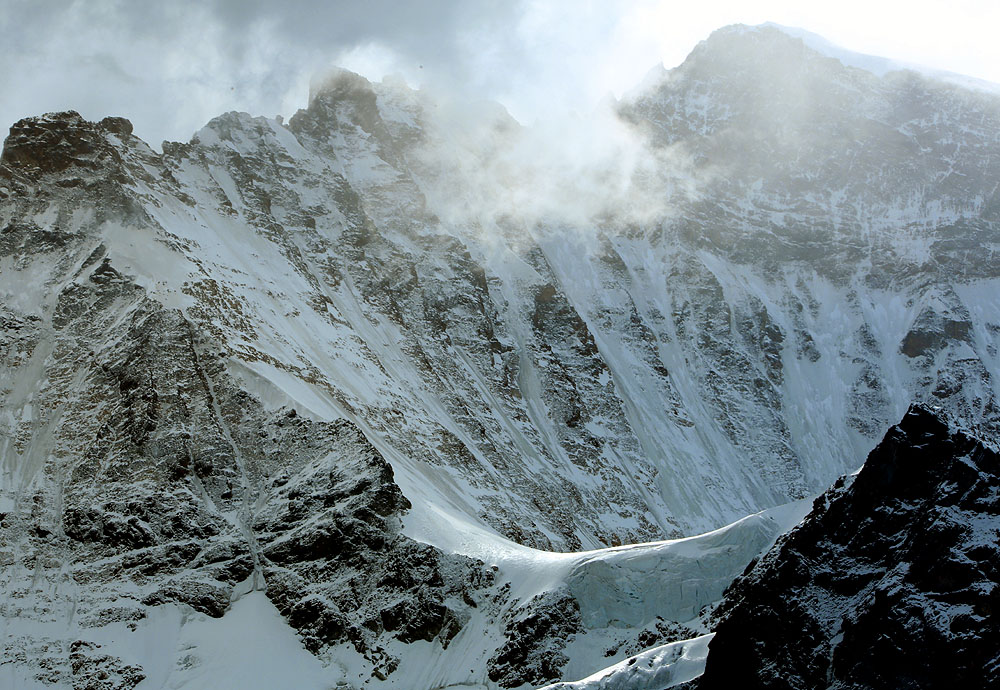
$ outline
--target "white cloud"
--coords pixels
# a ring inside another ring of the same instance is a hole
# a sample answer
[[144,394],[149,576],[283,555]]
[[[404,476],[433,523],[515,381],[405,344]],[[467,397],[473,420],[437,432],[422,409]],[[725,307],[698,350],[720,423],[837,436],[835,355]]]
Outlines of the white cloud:
[[263,0],[178,0],[168,3],[129,2],[122,0],[6,0],[0,16],[0,127],[24,116],[73,107],[91,119],[117,113],[133,119],[137,133],[154,144],[165,138],[186,139],[210,117],[233,108],[266,115],[287,114],[306,103],[309,76],[338,61],[374,79],[398,71],[412,84],[431,83],[471,97],[499,99],[519,120],[558,119],[573,110],[588,110],[604,93],[626,91],[657,63],[678,64],[698,41],[723,24],[773,21],[814,31],[849,49],[883,55],[1000,82],[1000,44],[992,34],[1000,21],[1000,3],[959,0],[950,2],[855,0],[829,2],[717,0],[523,0],[501,4],[486,0],[397,2],[391,0],[270,2]]

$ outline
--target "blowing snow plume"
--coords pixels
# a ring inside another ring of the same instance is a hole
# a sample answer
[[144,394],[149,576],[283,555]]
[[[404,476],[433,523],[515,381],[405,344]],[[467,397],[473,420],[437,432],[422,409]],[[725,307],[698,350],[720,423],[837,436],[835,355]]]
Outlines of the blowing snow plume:
[[435,183],[425,190],[429,204],[446,223],[478,224],[486,230],[500,224],[531,228],[538,225],[583,229],[598,224],[644,224],[667,214],[667,200],[662,193],[664,182],[682,168],[682,159],[673,149],[653,150],[641,136],[618,117],[615,101],[606,100],[589,113],[574,113],[564,118],[539,121],[530,126],[519,125],[499,106],[483,104],[466,107],[451,99],[435,99],[446,104],[431,111],[428,141],[416,151],[416,159],[434,173]]
[[673,193],[695,194],[689,165],[680,145],[651,147],[646,136],[618,115],[619,103],[609,96],[590,112],[559,113],[526,126],[516,121],[501,104],[492,101],[464,98],[458,93],[434,86],[412,90],[401,77],[390,77],[374,84],[346,70],[333,70],[314,81],[310,102],[322,101],[327,109],[350,108],[360,127],[379,140],[379,157],[405,160],[418,182],[428,211],[446,224],[480,228],[482,232],[527,230],[541,226],[582,231],[597,226],[643,225],[669,216],[669,198]]

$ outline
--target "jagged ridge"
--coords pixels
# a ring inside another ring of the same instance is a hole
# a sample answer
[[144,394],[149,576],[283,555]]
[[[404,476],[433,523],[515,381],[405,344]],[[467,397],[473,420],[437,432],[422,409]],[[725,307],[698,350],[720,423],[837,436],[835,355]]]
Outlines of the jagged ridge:
[[994,448],[949,423],[929,407],[914,406],[873,451],[854,481],[841,482],[817,500],[813,512],[729,588],[698,688],[907,688],[992,687],[1000,683],[1000,656],[994,643],[1000,632],[995,614],[1000,598],[1000,457]]

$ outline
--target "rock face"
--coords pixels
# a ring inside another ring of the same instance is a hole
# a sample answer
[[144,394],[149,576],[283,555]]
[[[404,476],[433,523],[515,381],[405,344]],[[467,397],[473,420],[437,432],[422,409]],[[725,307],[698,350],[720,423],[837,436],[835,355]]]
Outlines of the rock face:
[[504,688],[522,687],[527,684],[536,686],[559,677],[568,660],[564,653],[567,642],[583,629],[579,601],[562,591],[544,593],[529,602],[519,610],[508,624],[505,633],[507,640],[488,662],[488,678]]
[[[65,236],[58,242],[63,253],[48,278],[68,281],[43,309],[47,320],[5,316],[6,355],[31,379],[12,379],[7,394],[43,401],[21,434],[5,439],[5,470],[21,494],[4,505],[0,543],[7,617],[59,622],[67,605],[81,628],[67,650],[56,640],[50,649],[36,631],[5,636],[4,657],[42,664],[34,679],[49,683],[83,682],[98,672],[122,676],[100,687],[131,688],[145,676],[108,654],[93,655],[99,644],[88,639],[86,629],[122,623],[134,631],[152,607],[176,602],[211,617],[222,617],[241,588],[262,588],[313,652],[347,642],[384,678],[399,662],[381,648],[383,638],[409,642],[419,639],[446,646],[475,607],[474,590],[489,587],[493,572],[464,557],[446,554],[400,535],[400,516],[409,508],[386,461],[351,422],[308,420],[287,407],[267,410],[224,370],[217,344],[177,309],[166,309],[112,266],[100,247],[91,251],[85,238]],[[34,590],[40,578],[51,583],[51,589]]]
[[[646,80],[652,86],[624,105],[625,114],[647,130],[661,146],[682,147],[694,156],[694,170],[705,173],[706,184],[682,221],[688,241],[741,262],[770,263],[775,269],[791,260],[804,261],[833,281],[851,280],[861,266],[869,287],[899,287],[901,280],[935,266],[963,276],[996,276],[996,265],[964,259],[991,238],[997,211],[994,183],[1000,165],[993,155],[1000,104],[995,94],[972,91],[934,81],[912,71],[891,71],[882,77],[825,55],[778,28],[733,26],[718,30],[695,48],[683,64],[671,72],[655,71]],[[942,128],[956,131],[955,137],[940,137]]]
[[[997,237],[1000,100],[904,72],[878,77],[822,56],[781,31],[742,27],[713,33],[677,70],[653,75],[617,112],[661,165],[643,182],[666,210],[650,220],[615,215],[615,206],[575,224],[527,217],[514,207],[486,214],[469,177],[525,135],[499,107],[468,124],[490,144],[442,120],[429,95],[341,72],[330,76],[287,123],[236,112],[216,117],[189,141],[151,150],[121,117],[90,123],[72,111],[25,119],[12,126],[0,160],[0,576],[7,634],[0,680],[122,687],[187,683],[201,665],[180,618],[210,625],[244,597],[262,594],[339,682],[409,687],[549,681],[558,673],[584,674],[648,645],[704,629],[703,608],[714,606],[725,582],[776,535],[780,521],[751,520],[699,542],[707,551],[663,544],[568,557],[536,552],[606,548],[703,532],[816,493],[855,467],[911,400],[931,401],[988,435],[1000,430],[995,381],[1000,372]],[[149,659],[121,639],[171,639],[170,662]],[[668,585],[679,597],[636,611],[637,593]]]
[[995,643],[1000,631],[995,613],[1000,597],[1000,454],[968,432],[956,429],[930,408],[913,406],[870,455],[854,481],[842,482],[818,499],[810,515],[731,586],[719,613],[720,619],[698,688],[904,688],[993,687],[1000,683],[1000,654]]

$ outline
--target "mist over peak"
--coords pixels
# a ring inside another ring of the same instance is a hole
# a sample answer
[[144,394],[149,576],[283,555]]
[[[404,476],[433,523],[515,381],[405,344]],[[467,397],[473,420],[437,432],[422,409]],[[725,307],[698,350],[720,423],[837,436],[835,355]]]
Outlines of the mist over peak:
[[[486,237],[501,226],[529,233],[542,226],[548,233],[571,228],[575,239],[591,237],[600,226],[643,228],[642,233],[654,233],[723,188],[754,184],[780,213],[806,202],[829,210],[841,225],[848,218],[879,228],[897,222],[878,200],[867,201],[873,185],[885,194],[893,187],[919,209],[935,194],[927,191],[930,180],[906,188],[912,175],[886,176],[885,169],[908,169],[915,144],[893,128],[914,127],[913,119],[930,117],[934,109],[949,111],[954,100],[993,112],[988,96],[962,90],[953,93],[935,80],[896,70],[883,75],[857,68],[814,47],[822,39],[795,29],[766,24],[757,26],[733,25],[717,30],[697,45],[681,66],[668,70],[658,64],[620,100],[607,96],[594,107],[519,124],[501,103],[430,82],[414,87],[402,73],[374,81],[345,68],[318,71],[310,83],[308,106],[288,120],[288,126],[337,147],[332,135],[358,128],[372,138],[380,161],[394,168],[408,167],[416,177],[427,212],[450,224],[479,227]],[[979,212],[986,190],[969,195],[965,178],[951,176],[944,186],[959,185],[934,214],[962,217]],[[849,207],[843,199],[858,179],[855,168],[838,170],[843,137],[883,156],[861,155],[867,178]],[[810,192],[810,179],[832,174],[844,188]],[[757,201],[736,213],[741,222],[757,223]]]
[[802,28],[787,26],[773,22],[766,22],[757,25],[735,24],[719,28],[694,48],[688,59],[697,59],[706,54],[713,56],[714,60],[728,60],[734,64],[743,61],[787,60],[795,64],[804,64],[818,56],[835,60],[845,67],[859,69],[878,77],[884,77],[894,72],[911,72],[928,79],[957,86],[962,88],[1000,95],[1000,84],[907,61],[845,49],[817,33]]

